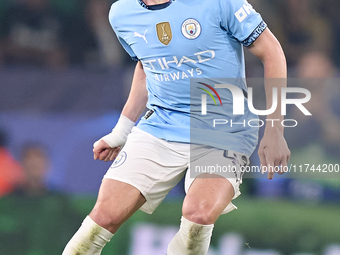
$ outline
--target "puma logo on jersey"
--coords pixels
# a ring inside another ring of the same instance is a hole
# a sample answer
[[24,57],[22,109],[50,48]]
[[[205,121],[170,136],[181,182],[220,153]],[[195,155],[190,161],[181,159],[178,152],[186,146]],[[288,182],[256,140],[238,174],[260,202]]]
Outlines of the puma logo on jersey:
[[136,32],[134,32],[134,37],[140,37],[144,39],[147,44],[148,42],[146,38],[146,36],[147,28],[142,36],[140,33]]

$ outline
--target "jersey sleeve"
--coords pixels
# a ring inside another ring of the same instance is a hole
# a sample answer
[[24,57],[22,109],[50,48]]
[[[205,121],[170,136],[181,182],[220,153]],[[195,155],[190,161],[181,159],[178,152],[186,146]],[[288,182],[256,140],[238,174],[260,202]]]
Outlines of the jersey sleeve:
[[253,7],[245,0],[220,0],[220,11],[221,25],[228,33],[239,41],[245,46],[250,46],[262,33],[266,29],[267,25],[262,19],[261,15],[255,11]]
[[128,54],[129,54],[131,58],[135,61],[139,61],[138,57],[136,55],[131,48],[125,41],[123,38],[122,38],[116,33],[117,36],[120,43]]
[[[138,57],[136,55],[132,49],[125,40],[124,40],[119,31],[119,17],[117,17],[116,12],[116,7],[114,3],[111,7],[109,14],[109,20],[110,24],[116,35],[120,43],[124,49],[130,56],[134,61],[139,61]],[[118,2],[117,3],[118,5]]]

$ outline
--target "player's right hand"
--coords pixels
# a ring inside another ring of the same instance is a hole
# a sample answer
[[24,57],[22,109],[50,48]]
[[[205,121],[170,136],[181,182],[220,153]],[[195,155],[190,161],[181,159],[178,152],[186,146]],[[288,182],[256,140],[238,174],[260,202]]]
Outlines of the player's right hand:
[[94,159],[104,160],[105,162],[114,160],[118,154],[120,150],[124,145],[135,123],[123,115],[121,115],[117,123],[112,132],[106,135],[94,143],[93,146]]
[[94,160],[98,160],[97,159],[105,161],[105,162],[109,161],[113,161],[117,156],[121,148],[120,146],[114,147],[113,148],[108,145],[102,138],[101,140],[100,140],[96,142],[95,143],[93,148]]
[[94,159],[97,160],[97,159],[105,161],[105,162],[114,160],[118,154],[120,150],[124,145],[127,139],[127,134],[118,131],[115,127],[112,131],[112,132],[107,135],[106,135],[99,140],[94,143],[93,146]]

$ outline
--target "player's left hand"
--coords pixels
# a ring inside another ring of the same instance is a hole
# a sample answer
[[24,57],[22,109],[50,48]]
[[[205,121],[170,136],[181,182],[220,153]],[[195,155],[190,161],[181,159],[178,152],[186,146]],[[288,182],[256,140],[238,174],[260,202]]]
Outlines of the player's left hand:
[[260,160],[262,169],[262,173],[267,172],[267,179],[273,179],[275,171],[276,172],[283,175],[284,170],[288,163],[290,156],[290,151],[287,144],[282,132],[274,128],[266,129],[263,137],[260,143],[258,153]]

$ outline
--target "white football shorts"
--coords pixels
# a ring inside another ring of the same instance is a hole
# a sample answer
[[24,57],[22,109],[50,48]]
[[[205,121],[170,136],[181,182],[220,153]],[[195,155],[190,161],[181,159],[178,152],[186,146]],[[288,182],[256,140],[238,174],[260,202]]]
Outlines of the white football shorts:
[[[240,194],[239,186],[242,182],[242,166],[249,164],[249,159],[243,154],[231,151],[227,151],[203,145],[191,145],[187,143],[169,142],[154,136],[135,127],[129,135],[125,145],[105,175],[104,178],[117,180],[131,185],[138,189],[147,200],[140,209],[145,212],[151,214],[164,199],[170,191],[183,177],[186,173],[185,182],[185,191],[188,191],[196,176],[204,173],[217,174],[222,176],[227,179],[232,185],[235,191],[233,199],[237,198]],[[231,203],[225,209],[223,213],[229,212],[237,207]],[[212,162],[211,166],[207,165]]]

